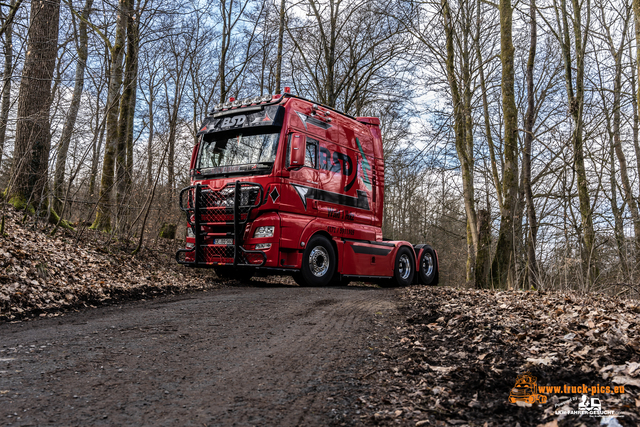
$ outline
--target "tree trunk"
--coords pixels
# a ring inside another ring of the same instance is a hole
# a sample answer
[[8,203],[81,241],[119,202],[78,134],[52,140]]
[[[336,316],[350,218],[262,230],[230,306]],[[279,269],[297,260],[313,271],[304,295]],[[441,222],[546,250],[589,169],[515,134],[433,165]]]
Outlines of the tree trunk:
[[490,215],[488,210],[480,209],[477,216],[478,220],[477,228],[479,233],[479,240],[476,260],[475,275],[475,284],[476,288],[481,289],[488,288],[488,279],[491,256],[491,238]]
[[475,257],[478,245],[478,235],[474,196],[473,173],[473,152],[469,150],[470,143],[467,138],[467,133],[471,132],[470,123],[468,123],[455,72],[454,33],[452,20],[448,0],[442,0],[442,10],[446,41],[446,67],[447,77],[451,93],[454,113],[454,129],[457,154],[460,162],[463,187],[463,193],[467,223],[467,247],[468,251],[467,264],[467,281],[474,281],[473,269],[475,266]]
[[[276,87],[276,94],[281,94],[281,84],[282,62],[283,40],[284,36],[285,14],[285,0],[281,0],[279,22],[278,44],[277,51],[276,77],[276,81],[275,85]],[[261,89],[262,92],[262,86]]]
[[329,8],[327,12],[329,19],[329,27],[327,30],[323,24],[325,14],[319,8],[316,0],[309,0],[309,4],[317,21],[321,45],[318,49],[322,49],[324,56],[324,78],[321,87],[317,88],[320,102],[330,107],[335,108],[337,99],[335,88],[336,48],[337,32],[337,22],[340,6],[340,1],[329,0]]
[[[639,125],[640,120],[638,114],[638,106],[637,87],[638,87],[636,79],[636,68],[632,67],[630,68],[631,74],[630,78],[631,90],[632,95],[631,99],[633,119],[632,123],[633,133],[633,140],[634,148],[636,159],[636,170],[640,172],[640,148]],[[640,254],[636,254],[637,262],[640,262]],[[637,39],[636,44],[640,41],[640,39]],[[631,48],[630,51],[630,58],[631,56]]]
[[24,206],[29,199],[34,203],[39,202],[46,183],[51,140],[49,119],[51,100],[51,87],[56,61],[57,53],[59,14],[60,4],[59,0],[33,0],[31,4],[31,22],[28,32],[28,42],[19,93],[14,156],[14,161],[11,175],[14,179],[14,185],[10,186],[9,199],[14,205]]
[[94,136],[92,147],[92,159],[90,172],[89,191],[89,196],[92,201],[95,195],[96,190],[95,185],[97,177],[100,154],[105,134],[105,129],[106,127],[104,122],[97,118],[97,121],[95,130],[95,134],[100,134],[96,139]]
[[[0,116],[0,167],[2,162],[5,139],[7,125],[10,107],[11,95],[11,88],[13,69],[13,47],[12,43],[13,39],[13,29],[12,22],[7,22],[7,27],[5,31],[4,50],[5,53],[4,60],[5,58],[2,82],[2,92]],[[15,7],[16,0],[11,0],[11,7]]]
[[467,282],[473,282],[475,278],[476,254],[478,246],[478,233],[475,202],[474,179],[474,167],[475,163],[474,154],[473,124],[472,109],[472,100],[471,85],[472,83],[470,58],[471,54],[469,46],[470,30],[469,16],[467,14],[462,28],[463,46],[461,54],[462,60],[463,101],[464,133],[464,148],[466,153],[467,171],[469,178],[463,183],[465,195],[465,204],[469,203],[471,215],[468,215],[468,255]]
[[152,173],[153,157],[153,151],[154,125],[154,117],[153,102],[154,100],[153,89],[150,85],[150,93],[148,105],[149,121],[149,133],[147,145],[147,188],[151,188],[153,181]]
[[530,7],[531,21],[530,48],[526,71],[527,95],[527,109],[524,122],[524,142],[523,165],[523,181],[527,210],[528,231],[527,246],[527,263],[528,267],[527,271],[528,283],[530,288],[537,288],[538,272],[536,256],[537,231],[538,227],[535,209],[533,202],[533,196],[531,184],[531,153],[533,137],[533,131],[535,120],[535,104],[534,71],[537,41],[537,36],[536,7],[535,0],[530,0]]
[[[629,270],[627,262],[627,258],[625,248],[625,240],[623,226],[623,221],[621,211],[617,204],[617,190],[616,167],[614,155],[614,144],[612,143],[609,149],[611,169],[610,179],[611,197],[611,207],[614,220],[614,233],[618,254],[620,261],[620,266],[624,280],[626,281],[629,276]],[[614,137],[610,132],[610,138]]]
[[64,195],[64,178],[67,155],[78,112],[80,105],[84,84],[84,73],[86,66],[88,55],[87,21],[91,12],[93,0],[86,0],[81,19],[78,28],[78,43],[77,47],[78,61],[76,65],[75,76],[75,84],[70,106],[63,129],[58,147],[54,178],[54,200],[53,204],[55,212],[62,213],[62,199]]
[[621,118],[622,71],[622,56],[624,44],[624,36],[618,51],[611,43],[611,51],[615,64],[615,70],[613,98],[613,146],[618,159],[621,179],[624,192],[624,199],[629,208],[633,224],[635,241],[635,255],[640,253],[640,215],[638,211],[638,206],[635,199],[628,174],[627,163],[625,155],[623,151],[620,138]]
[[[589,32],[590,12],[590,0],[580,4],[577,0],[572,0],[573,12],[572,22],[574,37],[574,50],[576,57],[576,65],[572,64],[572,57],[566,0],[560,0],[560,12],[561,16],[558,23],[561,30],[560,41],[564,66],[569,109],[573,124],[573,130],[571,138],[574,157],[573,162],[573,168],[576,174],[579,203],[582,227],[582,247],[581,254],[585,271],[585,281],[588,287],[596,278],[598,274],[596,265],[598,258],[595,245],[595,234],[593,224],[588,184],[584,162],[583,133],[584,83],[584,59],[587,36]],[[582,28],[582,20],[583,6],[587,7],[587,25],[583,41]],[[573,69],[576,69],[575,80],[575,94],[573,86]]]
[[[574,39],[576,55],[576,93],[573,105],[574,133],[573,144],[575,160],[574,165],[577,176],[578,192],[582,224],[584,232],[584,260],[587,266],[586,283],[589,284],[596,280],[598,273],[596,265],[598,257],[595,245],[595,234],[593,223],[588,184],[584,162],[583,133],[584,83],[584,62],[586,43],[586,36],[583,44],[582,36],[581,7],[576,0],[572,0],[574,12]],[[590,0],[585,1],[587,9],[587,26],[589,22]],[[587,27],[585,34],[589,31]]]
[[[640,105],[640,84],[636,78],[640,80],[640,0],[632,0],[633,7],[636,51],[636,67],[634,71],[632,68],[632,87],[634,91],[635,98],[633,103],[634,111],[634,146],[636,153],[637,167],[640,174],[640,145],[638,142],[638,105]],[[640,254],[636,254],[636,258],[640,258]]]
[[122,67],[127,19],[127,13],[131,8],[132,0],[119,0],[118,7],[118,14],[115,39],[111,49],[111,60],[106,113],[107,117],[106,124],[106,139],[99,199],[96,214],[96,218],[91,228],[107,231],[111,230],[111,207],[114,182],[114,167],[116,158],[118,141],[118,117],[120,98],[120,90],[122,83]]
[[136,21],[134,14],[133,2],[129,2],[129,8],[126,12],[127,16],[127,49],[125,59],[125,66],[122,96],[120,102],[120,109],[118,123],[118,139],[116,155],[116,199],[119,211],[117,216],[117,225],[119,230],[123,229],[123,222],[122,205],[126,201],[131,178],[129,174],[129,159],[131,148],[128,147],[130,140],[132,144],[132,134],[129,139],[129,131],[133,132],[133,116],[135,112],[136,77],[137,59],[138,50],[137,47],[137,40]]
[[492,281],[494,286],[511,288],[515,287],[514,227],[515,210],[517,206],[518,184],[518,140],[517,136],[518,128],[514,89],[514,49],[512,39],[512,8],[510,0],[500,0],[500,19],[502,79],[501,83],[502,91],[502,105],[504,120],[504,165],[502,186],[503,202],[503,209],[501,209],[501,221],[497,245],[492,267]]
[[[167,175],[169,190],[169,198],[168,203],[171,207],[173,201],[172,201],[175,189],[175,143],[176,137],[177,117],[174,116],[171,111],[167,111],[170,115],[169,126],[168,145],[169,144],[168,154],[167,171]],[[177,114],[177,110],[173,110]]]
[[[222,21],[221,42],[220,48],[219,69],[220,91],[220,103],[224,103],[227,99],[228,89],[226,83],[226,58],[230,43],[231,21],[231,10],[227,11],[226,4],[226,0],[220,0],[220,8]],[[231,0],[230,9],[233,7],[233,0]],[[171,154],[169,154],[169,162],[171,162]]]
[[176,72],[175,83],[176,81],[172,102],[169,101],[169,93],[167,84],[165,80],[165,95],[167,111],[169,132],[168,137],[167,179],[167,183],[169,188],[169,197],[167,201],[169,209],[173,204],[176,184],[175,179],[175,145],[178,128],[178,112],[180,105],[182,93],[182,81],[181,83],[182,68],[179,68],[180,72]]
[[476,18],[478,31],[476,35],[476,54],[478,58],[478,68],[480,83],[481,95],[483,107],[483,113],[486,137],[489,150],[491,168],[499,209],[502,210],[503,206],[502,191],[499,178],[494,144],[491,130],[489,110],[489,104],[487,94],[487,88],[485,79],[483,58],[480,46],[480,37],[481,15],[480,8],[481,2],[477,1],[477,16]]
[[131,192],[133,181],[133,163],[134,141],[133,135],[134,131],[134,121],[137,103],[138,63],[138,57],[136,52],[136,57],[134,67],[134,78],[132,84],[132,92],[130,100],[129,115],[127,122],[126,145],[127,149],[126,170],[126,183],[127,193]]

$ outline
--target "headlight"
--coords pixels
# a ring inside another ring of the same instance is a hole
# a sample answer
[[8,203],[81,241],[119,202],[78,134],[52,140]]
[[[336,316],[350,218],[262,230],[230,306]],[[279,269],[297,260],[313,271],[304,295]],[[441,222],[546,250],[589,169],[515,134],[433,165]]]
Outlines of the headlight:
[[254,238],[262,238],[273,237],[274,233],[274,226],[263,226],[257,228],[254,233]]
[[271,243],[260,243],[262,244],[257,244],[255,247],[256,250],[269,249],[271,247]]

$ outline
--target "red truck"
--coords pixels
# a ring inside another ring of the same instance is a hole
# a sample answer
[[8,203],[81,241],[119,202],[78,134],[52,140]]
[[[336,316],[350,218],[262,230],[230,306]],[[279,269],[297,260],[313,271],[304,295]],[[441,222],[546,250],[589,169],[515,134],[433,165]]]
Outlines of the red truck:
[[219,276],[246,279],[255,274],[290,274],[299,285],[318,286],[347,283],[355,279],[387,285],[405,286],[413,283],[438,284],[438,260],[436,251],[427,244],[413,245],[405,241],[383,240],[382,227],[384,192],[384,161],[379,118],[353,117],[292,94],[286,87],[284,95],[267,95],[219,104],[205,120],[198,133],[199,139],[193,150],[190,166],[192,184],[180,192],[180,208],[186,212],[188,225],[186,247],[176,253],[178,263],[193,267],[213,267]]

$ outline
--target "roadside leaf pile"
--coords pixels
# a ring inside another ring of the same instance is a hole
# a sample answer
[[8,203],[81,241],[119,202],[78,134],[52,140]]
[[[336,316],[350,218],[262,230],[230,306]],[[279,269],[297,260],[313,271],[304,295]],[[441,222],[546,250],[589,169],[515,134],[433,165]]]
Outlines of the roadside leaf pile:
[[[369,393],[358,398],[367,411],[355,424],[429,426],[585,426],[606,425],[610,427],[640,425],[640,307],[637,301],[616,299],[596,294],[581,296],[570,293],[528,292],[504,292],[443,288],[414,287],[401,291],[404,324],[396,328],[397,336],[389,337],[392,344],[380,351],[382,369],[363,376],[364,387]],[[508,402],[510,392],[514,387],[517,376],[528,371],[536,376],[538,386],[611,386],[624,386],[625,393],[587,393],[588,398],[598,398],[603,410],[616,412],[618,417],[610,419],[602,416],[556,414],[556,411],[577,411],[583,393],[546,393],[547,403]]]
[[86,231],[85,235],[93,233],[79,242],[75,242],[75,233],[59,231],[54,237],[21,222],[22,214],[8,207],[5,214],[5,235],[0,237],[0,321],[40,315],[56,315],[62,311],[131,298],[144,298],[148,296],[197,290],[218,287],[210,271],[190,270],[176,264],[172,257],[173,249],[168,245],[158,251],[143,250],[141,256],[131,257],[132,247],[125,251],[115,246],[106,247],[104,234]]

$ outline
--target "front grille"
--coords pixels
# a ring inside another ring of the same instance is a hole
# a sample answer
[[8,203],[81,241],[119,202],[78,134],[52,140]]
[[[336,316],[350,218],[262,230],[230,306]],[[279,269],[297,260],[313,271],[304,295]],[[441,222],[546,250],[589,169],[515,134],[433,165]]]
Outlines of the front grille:
[[[196,243],[193,249],[182,249],[177,252],[176,259],[178,263],[193,265],[211,265],[224,264],[260,266],[266,262],[266,255],[261,251],[247,251],[242,246],[242,236],[247,222],[250,218],[251,211],[260,205],[262,200],[262,188],[259,184],[236,181],[218,190],[214,190],[206,186],[197,185],[185,188],[181,191],[179,199],[180,207],[187,215],[187,220],[194,232]],[[217,245],[205,244],[205,239],[212,235],[222,235],[233,239],[234,245]]]
[[260,205],[262,188],[256,184],[248,183],[240,183],[239,189],[238,206],[235,210],[235,184],[230,184],[219,190],[213,190],[207,187],[200,187],[200,192],[196,191],[196,187],[189,187],[183,190],[180,195],[180,205],[181,209],[187,212],[189,224],[193,227],[193,215],[197,197],[197,204],[201,222],[203,225],[212,224],[227,224],[234,221],[234,211],[238,213],[240,222],[246,222],[252,209]]

